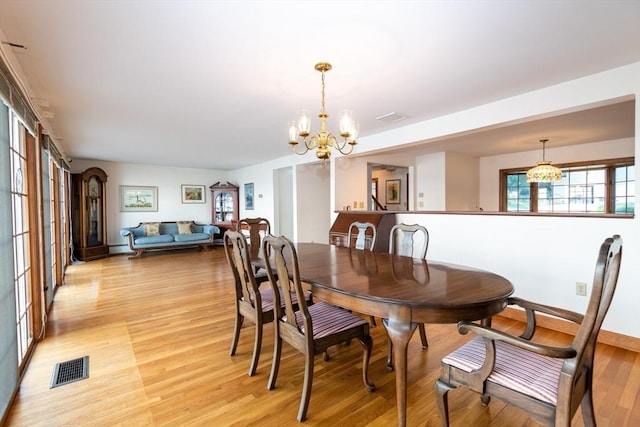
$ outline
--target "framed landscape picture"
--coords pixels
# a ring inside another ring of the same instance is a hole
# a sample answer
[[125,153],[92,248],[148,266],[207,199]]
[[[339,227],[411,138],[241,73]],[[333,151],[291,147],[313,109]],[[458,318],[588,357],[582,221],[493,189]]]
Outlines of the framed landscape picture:
[[248,210],[253,210],[254,208],[254,183],[248,183],[244,185],[245,201],[245,209]]
[[120,208],[121,212],[143,212],[158,211],[158,187],[152,186],[120,186]]
[[401,183],[400,179],[395,179],[391,180],[386,180],[386,204],[400,204],[400,183]]
[[188,204],[197,203],[205,203],[205,185],[181,185],[182,191],[182,203],[190,203]]

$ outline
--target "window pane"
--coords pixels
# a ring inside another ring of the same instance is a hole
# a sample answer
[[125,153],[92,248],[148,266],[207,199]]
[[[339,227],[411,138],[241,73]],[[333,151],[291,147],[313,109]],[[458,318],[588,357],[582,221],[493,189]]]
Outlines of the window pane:
[[518,173],[516,174],[506,174],[506,210],[509,212],[517,212],[530,211],[530,185],[526,181],[526,173]]
[[581,170],[583,171],[571,171],[568,173],[570,182],[572,185],[585,184],[587,183],[587,175],[585,170]]
[[549,199],[541,200],[539,198],[538,203],[538,211],[541,212],[552,212],[552,205],[550,200]]
[[587,173],[587,182],[591,184],[600,183],[604,183],[605,181],[606,173],[605,169],[597,169],[593,170],[588,170]]

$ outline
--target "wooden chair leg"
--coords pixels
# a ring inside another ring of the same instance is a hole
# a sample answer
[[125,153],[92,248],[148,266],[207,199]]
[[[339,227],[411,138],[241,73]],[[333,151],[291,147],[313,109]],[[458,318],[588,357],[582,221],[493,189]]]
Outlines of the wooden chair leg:
[[425,349],[428,347],[428,343],[426,335],[425,327],[423,323],[421,323],[418,325],[423,349]]
[[394,370],[393,357],[393,347],[392,342],[387,333],[387,369],[390,373]]
[[278,373],[281,353],[282,345],[282,339],[278,335],[278,331],[276,328],[275,334],[276,338],[275,339],[273,355],[272,364],[270,375],[267,386],[268,390],[274,390]]
[[585,392],[581,403],[582,409],[583,422],[586,427],[596,427],[596,423],[593,402],[591,388],[589,387]]
[[376,325],[377,327],[376,321],[374,316],[370,316],[370,322],[371,326],[375,327]]
[[436,400],[438,408],[441,418],[443,427],[448,427],[450,422],[449,418],[448,397],[448,392],[454,388],[440,380],[436,380],[435,387]]
[[485,407],[489,405],[491,398],[491,396],[484,394],[483,393],[480,397],[481,402],[482,406],[486,406]]
[[370,381],[368,377],[369,363],[373,345],[373,341],[370,336],[366,336],[366,338],[360,341],[363,347],[363,381],[365,386],[370,392],[375,391],[376,387],[374,383]]
[[231,356],[235,355],[237,348],[241,328],[243,323],[244,317],[237,309],[236,311],[234,332],[230,349],[229,354]]
[[302,422],[306,420],[306,416],[309,404],[312,387],[313,380],[314,362],[314,354],[309,352],[305,353],[305,367],[303,387],[300,405],[297,417],[298,422]]
[[262,342],[263,325],[261,320],[258,318],[255,327],[255,333],[254,346],[252,358],[248,374],[249,376],[253,376],[256,372],[260,355]]

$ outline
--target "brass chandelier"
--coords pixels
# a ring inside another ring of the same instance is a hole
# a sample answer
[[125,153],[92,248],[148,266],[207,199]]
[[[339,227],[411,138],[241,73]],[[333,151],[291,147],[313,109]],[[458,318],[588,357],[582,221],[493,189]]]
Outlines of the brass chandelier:
[[543,150],[543,160],[537,163],[537,165],[527,171],[527,182],[531,183],[542,182],[554,182],[562,179],[562,170],[556,167],[551,165],[551,162],[545,160],[545,145],[548,139],[541,139]]
[[[341,141],[331,133],[327,132],[326,125],[326,119],[330,116],[326,113],[325,104],[325,73],[332,69],[331,63],[321,62],[315,65],[315,70],[321,72],[322,76],[321,95],[321,111],[318,116],[320,119],[320,132],[311,136],[311,119],[308,110],[301,110],[298,115],[298,120],[289,123],[289,143],[292,147],[294,154],[303,155],[312,150],[316,150],[316,154],[317,158],[325,161],[331,157],[331,150],[332,148],[344,155],[350,154],[357,143],[356,139],[359,131],[359,124],[354,121],[352,111],[348,110],[341,112],[339,123]],[[298,137],[302,138],[304,145],[303,151],[298,151],[297,146],[299,144]]]

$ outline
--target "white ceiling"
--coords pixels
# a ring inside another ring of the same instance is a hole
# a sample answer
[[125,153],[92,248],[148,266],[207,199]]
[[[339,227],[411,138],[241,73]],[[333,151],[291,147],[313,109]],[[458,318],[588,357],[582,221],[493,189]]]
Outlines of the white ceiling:
[[[0,40],[26,46],[26,50],[3,43],[0,47],[21,78],[50,135],[68,158],[98,159],[196,168],[233,169],[288,155],[287,125],[299,108],[320,111],[320,74],[312,67],[322,60],[334,64],[326,79],[327,106],[332,130],[339,110],[350,107],[360,122],[362,137],[635,62],[640,61],[640,1],[555,0],[310,2],[278,1],[215,1],[1,0],[0,5]],[[568,143],[633,136],[633,101],[587,116],[576,113],[559,120],[498,128],[475,136],[471,146],[467,137],[454,136],[437,144],[478,155],[535,149],[535,140],[549,135],[551,125]],[[408,116],[397,124],[378,121],[376,117],[392,112]],[[522,140],[532,141],[530,146],[523,147]]]

